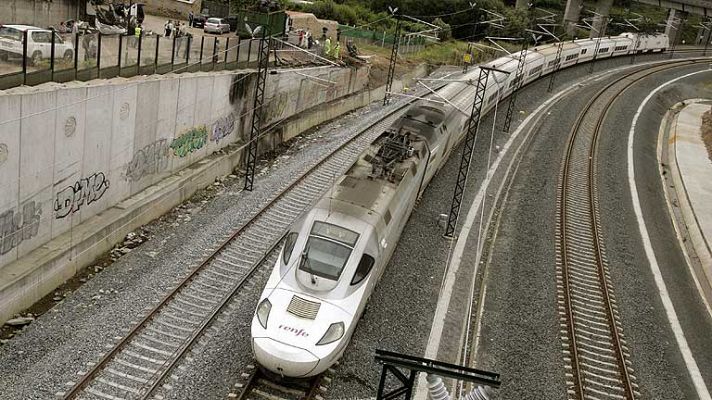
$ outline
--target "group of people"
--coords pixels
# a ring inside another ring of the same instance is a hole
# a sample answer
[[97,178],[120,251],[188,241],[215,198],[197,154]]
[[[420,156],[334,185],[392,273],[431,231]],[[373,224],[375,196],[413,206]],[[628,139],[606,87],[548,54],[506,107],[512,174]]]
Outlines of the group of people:
[[57,30],[59,34],[78,33],[78,23],[75,21],[68,21],[66,24],[63,20],[63,22],[61,22]]
[[164,25],[164,37],[171,37],[173,34],[176,38],[188,35],[187,34],[187,25],[179,21],[173,22],[172,20],[168,20]]
[[340,59],[340,55],[341,47],[340,42],[337,40],[333,42],[329,36],[324,39],[323,54],[324,56],[338,60]]
[[313,49],[312,48],[314,44],[314,40],[311,33],[308,29],[306,31],[300,29],[297,34],[298,36],[298,46],[301,48]]

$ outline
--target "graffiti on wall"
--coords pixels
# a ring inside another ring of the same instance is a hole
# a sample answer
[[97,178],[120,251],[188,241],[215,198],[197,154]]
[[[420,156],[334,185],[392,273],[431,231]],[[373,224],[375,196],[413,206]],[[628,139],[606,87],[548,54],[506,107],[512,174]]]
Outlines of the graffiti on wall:
[[86,178],[82,178],[73,185],[66,188],[57,193],[54,205],[54,209],[56,213],[56,218],[61,219],[79,210],[82,205],[88,205],[100,199],[109,187],[109,182],[103,173],[99,172]]
[[13,209],[0,214],[0,255],[3,255],[20,245],[21,242],[28,240],[36,236],[39,229],[41,210],[37,204],[33,200],[24,204],[22,208],[22,212],[17,212]]
[[289,93],[285,92],[281,92],[269,100],[269,106],[264,116],[263,117],[265,122],[271,122],[279,118],[281,118],[284,113],[288,103],[289,97]]
[[211,135],[210,139],[215,142],[219,142],[219,141],[232,133],[234,129],[235,125],[235,117],[233,113],[219,119],[213,123],[212,128]]
[[137,181],[148,175],[159,173],[166,169],[168,165],[169,151],[169,147],[166,139],[161,139],[144,147],[136,152],[131,160],[128,164],[126,172],[127,180]]
[[208,134],[206,125],[200,125],[189,130],[180,136],[175,138],[171,143],[170,147],[176,156],[180,157],[184,157],[190,153],[200,149],[206,144]]

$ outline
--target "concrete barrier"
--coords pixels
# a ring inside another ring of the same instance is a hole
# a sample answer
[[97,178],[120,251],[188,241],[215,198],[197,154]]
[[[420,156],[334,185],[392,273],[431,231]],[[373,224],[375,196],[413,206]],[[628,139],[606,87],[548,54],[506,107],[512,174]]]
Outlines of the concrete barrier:
[[[123,239],[128,232],[160,216],[241,164],[243,151],[238,150],[248,137],[254,88],[254,73],[202,73],[158,76],[17,88],[0,93],[0,219],[0,324],[43,297]],[[368,91],[368,69],[320,68],[304,71],[284,71],[268,76],[264,111],[267,125],[279,123],[279,129],[263,138],[261,152],[310,128],[383,97],[383,88]],[[426,68],[418,68],[411,73],[412,77],[426,75]],[[400,82],[394,82],[394,91],[403,86]]]

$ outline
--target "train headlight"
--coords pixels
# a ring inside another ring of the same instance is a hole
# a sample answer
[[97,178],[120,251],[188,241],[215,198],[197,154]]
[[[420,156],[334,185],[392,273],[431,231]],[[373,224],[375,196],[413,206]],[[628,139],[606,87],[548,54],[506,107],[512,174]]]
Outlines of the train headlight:
[[345,331],[343,322],[337,322],[339,323],[334,323],[330,325],[323,337],[317,342],[317,345],[324,345],[335,342],[343,337]]
[[265,298],[259,305],[257,309],[256,314],[258,320],[261,326],[265,329],[267,328],[267,323],[270,311],[272,306],[268,299]]

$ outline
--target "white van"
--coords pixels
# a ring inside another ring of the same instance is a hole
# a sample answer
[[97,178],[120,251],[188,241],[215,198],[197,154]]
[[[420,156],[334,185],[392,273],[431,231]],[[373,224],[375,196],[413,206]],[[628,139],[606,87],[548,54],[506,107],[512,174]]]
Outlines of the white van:
[[[0,25],[0,59],[5,60],[12,58],[22,58],[23,52],[23,40],[25,32],[27,32],[28,41],[27,46],[27,56],[30,62],[35,65],[44,59],[48,59],[51,57],[52,35],[52,31],[32,26],[24,25]],[[61,57],[67,61],[73,60],[74,55],[74,47],[71,41],[66,41],[55,32],[55,58]]]

